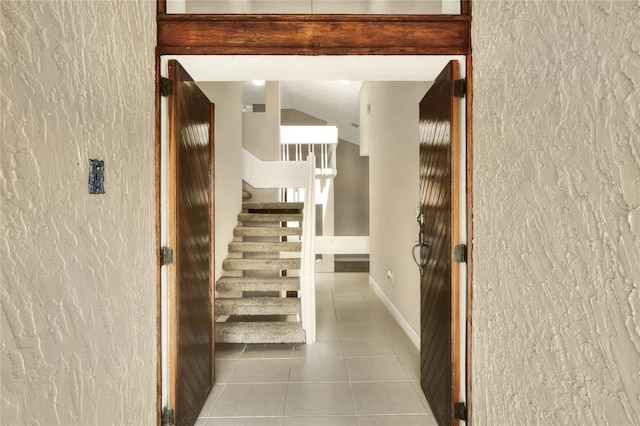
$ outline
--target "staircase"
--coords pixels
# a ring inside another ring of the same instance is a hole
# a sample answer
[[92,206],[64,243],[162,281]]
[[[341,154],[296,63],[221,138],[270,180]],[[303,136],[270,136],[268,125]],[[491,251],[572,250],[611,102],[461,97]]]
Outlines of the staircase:
[[[300,289],[299,271],[301,266],[301,241],[286,241],[292,239],[298,240],[302,233],[301,227],[303,203],[259,202],[244,201],[243,212],[238,215],[239,226],[234,229],[235,240],[229,244],[229,257],[223,261],[224,275],[216,282],[215,316],[227,319],[223,322],[216,322],[215,341],[221,343],[305,343],[305,332],[300,321],[301,315],[301,299],[297,297],[282,297],[287,294],[297,294]],[[286,227],[287,222],[297,222],[296,227]]]

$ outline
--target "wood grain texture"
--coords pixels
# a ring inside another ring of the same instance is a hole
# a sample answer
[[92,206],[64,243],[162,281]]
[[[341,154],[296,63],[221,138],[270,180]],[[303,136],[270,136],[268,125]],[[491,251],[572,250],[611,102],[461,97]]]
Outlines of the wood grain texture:
[[171,395],[175,405],[176,425],[190,425],[194,424],[212,386],[213,358],[212,325],[212,261],[212,181],[211,177],[212,151],[211,107],[209,101],[177,61],[169,61],[169,77],[174,83],[174,93],[169,99],[170,137],[169,141],[170,161],[170,182],[176,183],[170,190],[170,239],[173,239],[174,259],[171,299],[173,313],[170,320],[176,335],[172,341],[172,360]]
[[470,50],[470,16],[388,15],[159,15],[158,20],[158,54],[288,54],[311,55],[380,54],[396,55],[417,54],[467,54]]
[[459,182],[456,164],[459,160],[458,113],[457,100],[453,95],[453,82],[458,76],[458,64],[454,61],[447,65],[420,103],[420,209],[425,218],[420,230],[429,247],[421,251],[421,260],[426,269],[421,279],[421,385],[436,417],[441,425],[453,424],[453,396],[457,394],[457,352],[456,348],[457,310],[457,268],[452,268],[452,250],[458,235],[458,206],[456,192]]

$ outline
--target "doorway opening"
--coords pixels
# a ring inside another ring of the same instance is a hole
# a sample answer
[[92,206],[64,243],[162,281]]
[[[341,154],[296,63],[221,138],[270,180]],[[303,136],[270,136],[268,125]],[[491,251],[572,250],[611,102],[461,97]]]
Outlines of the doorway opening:
[[[285,81],[366,81],[373,85],[400,84],[386,89],[393,91],[414,83],[423,82],[423,89],[427,89],[448,62],[459,61],[462,79],[466,68],[466,56],[458,55],[436,56],[396,56],[392,57],[350,56],[337,57],[263,56],[161,56],[161,72],[166,76],[166,65],[170,59],[177,59],[197,82]],[[394,292],[403,292],[391,284],[379,279],[372,284],[387,306],[411,341],[417,345],[418,332],[407,317],[412,315],[410,307],[397,305],[412,305],[394,298]],[[163,406],[168,395],[170,371],[170,360],[168,354],[168,336],[171,330],[168,309],[163,305],[162,334],[163,359],[162,366]],[[459,353],[460,383],[458,387],[461,391],[456,400],[465,401],[466,335],[464,328],[460,331]],[[459,324],[463,327],[467,324],[466,287],[466,264],[460,264]],[[467,192],[462,184],[457,194],[461,207],[459,212],[460,234],[460,244],[466,243],[466,231],[467,215],[466,206]],[[465,151],[463,148],[458,180],[466,183]],[[460,112],[461,116],[459,132],[463,141],[465,133],[465,109],[461,102]],[[216,144],[216,159],[225,158],[224,147],[217,139]],[[221,178],[216,168],[216,193],[220,189],[224,192]],[[168,296],[168,284],[163,277],[162,292],[163,302]],[[413,208],[417,207],[418,193],[406,196],[412,199]],[[389,169],[402,169],[404,164],[387,164]],[[406,258],[411,259],[410,246],[413,241],[407,241]],[[163,246],[168,231],[162,228]],[[368,153],[360,139],[360,152]],[[418,115],[417,103],[424,93],[417,96],[415,115]],[[390,268],[388,272],[397,279],[398,274]],[[220,213],[216,209],[216,222],[219,223]],[[164,130],[169,124],[164,120],[161,126]],[[220,264],[220,257],[216,252],[216,265]],[[370,191],[374,194],[378,187],[371,186]],[[220,268],[216,268],[216,279],[220,274]],[[161,167],[168,167],[168,163],[161,162]],[[398,193],[402,193],[405,188],[397,188]],[[411,299],[411,291],[404,297]],[[161,114],[161,121],[166,119],[165,114]],[[375,103],[367,109],[377,108]],[[217,106],[217,113],[224,109]],[[413,272],[417,276],[417,270],[413,267]],[[217,123],[225,121],[216,118]],[[167,104],[164,97],[162,103]]]

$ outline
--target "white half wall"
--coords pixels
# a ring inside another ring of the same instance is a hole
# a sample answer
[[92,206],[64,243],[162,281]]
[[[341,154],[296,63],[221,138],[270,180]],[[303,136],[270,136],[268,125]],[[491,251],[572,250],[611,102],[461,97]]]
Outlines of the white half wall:
[[[154,90],[155,3],[147,1],[28,1],[1,1],[0,6],[2,25],[2,45],[0,49],[1,103],[0,188],[1,349],[0,424],[127,425],[152,425],[156,419],[156,371],[157,365],[154,140]],[[105,195],[88,195],[89,159],[105,160]]]
[[604,1],[487,1],[473,2],[474,124],[474,219],[472,379],[472,420],[475,425],[553,424],[558,425],[640,425],[640,112],[639,5],[637,1]]
[[233,239],[233,229],[238,224],[237,215],[241,211],[242,199],[242,133],[241,82],[199,82],[198,85],[215,105],[215,246],[215,277],[216,281],[223,275],[222,262],[228,255],[228,245]]
[[[388,300],[419,336],[420,326],[420,295],[419,272],[412,258],[411,249],[418,237],[418,226],[415,219],[418,202],[419,171],[419,102],[432,84],[427,82],[365,82],[361,92],[361,102],[370,105],[369,113],[361,114],[361,135],[367,135],[367,141],[361,140],[369,149],[370,204],[370,275]],[[393,278],[387,280],[387,271],[391,271]]]

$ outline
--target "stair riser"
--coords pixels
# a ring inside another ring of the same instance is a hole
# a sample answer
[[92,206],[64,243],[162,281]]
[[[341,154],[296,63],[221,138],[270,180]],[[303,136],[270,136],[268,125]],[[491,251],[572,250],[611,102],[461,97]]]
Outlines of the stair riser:
[[215,332],[215,343],[305,343],[305,331],[300,327],[299,323],[271,323],[266,326],[262,323],[216,323]]

